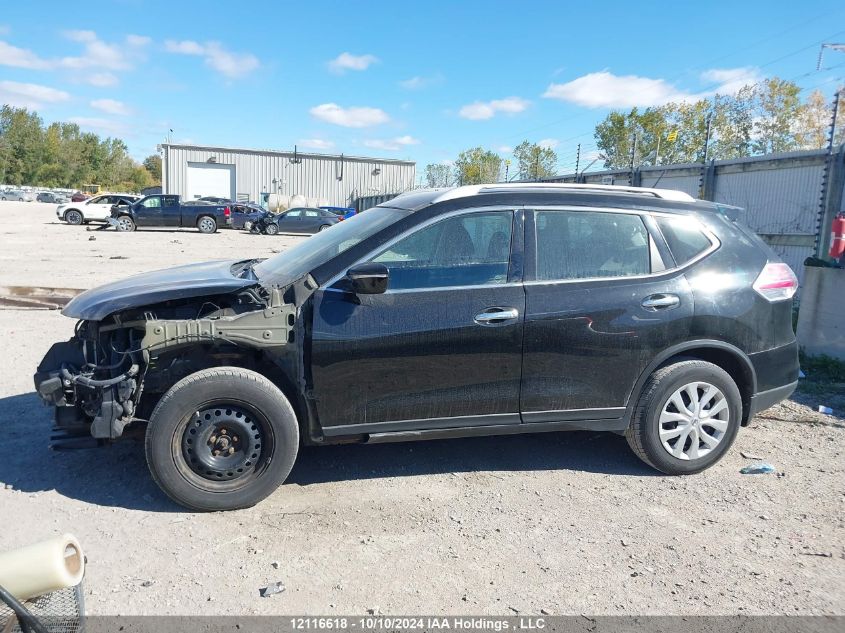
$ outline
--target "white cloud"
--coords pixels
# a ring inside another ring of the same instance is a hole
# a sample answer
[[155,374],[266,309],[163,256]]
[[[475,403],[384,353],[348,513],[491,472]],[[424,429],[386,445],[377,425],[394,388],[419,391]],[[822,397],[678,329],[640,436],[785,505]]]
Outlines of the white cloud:
[[387,113],[378,108],[366,107],[353,107],[345,108],[333,103],[326,103],[311,108],[309,112],[313,117],[326,122],[345,127],[360,128],[378,125],[388,122],[390,118]]
[[316,138],[311,139],[300,139],[297,144],[310,149],[327,150],[334,148],[335,144],[333,141]]
[[726,95],[734,94],[747,85],[752,85],[760,82],[763,78],[758,68],[752,67],[741,67],[733,69],[711,69],[706,71],[701,74],[701,80],[707,84],[715,84],[717,87],[710,92]]
[[37,84],[8,81],[0,81],[0,102],[13,106],[34,109],[42,109],[49,104],[70,100],[70,94],[60,90]]
[[659,106],[671,102],[683,102],[707,98],[715,94],[732,94],[744,86],[759,81],[760,75],[758,69],[747,67],[734,69],[714,69],[703,72],[700,76],[702,81],[717,87],[698,92],[682,90],[663,79],[656,79],[632,75],[620,76],[604,71],[587,74],[565,83],[551,83],[542,97],[573,103],[590,108],[625,108]]
[[409,90],[418,90],[443,82],[443,76],[439,73],[429,77],[419,76],[415,76],[399,82],[400,87]]
[[530,105],[530,101],[517,97],[507,97],[507,98],[485,102],[478,101],[464,106],[460,109],[459,114],[461,117],[472,120],[484,120],[492,118],[498,113],[514,114],[522,112]]
[[250,53],[240,53],[227,50],[219,42],[213,41],[201,43],[190,40],[177,41],[169,40],[165,42],[165,50],[172,53],[199,56],[203,57],[206,64],[214,70],[227,77],[233,79],[241,78],[258,68],[260,64],[258,58]]
[[30,50],[18,48],[4,41],[0,41],[0,65],[4,65],[33,70],[49,69],[51,66],[50,62],[41,58]]
[[513,149],[513,147],[508,145],[502,145],[497,148],[497,152],[503,154],[508,154],[512,153]]
[[126,70],[132,68],[139,57],[143,49],[150,41],[149,37],[134,35],[128,35],[123,42],[110,44],[98,38],[96,32],[89,30],[71,30],[65,32],[65,37],[70,40],[84,45],[83,55],[77,56],[70,56],[62,58],[57,65],[66,68],[77,70],[91,68],[102,68],[110,70]]
[[90,106],[101,111],[109,114],[125,116],[131,114],[131,110],[123,102],[111,99],[104,98],[90,101]]
[[103,118],[93,117],[70,117],[69,121],[78,125],[82,128],[86,128],[105,135],[126,136],[128,131],[127,127],[121,122]]
[[552,138],[547,138],[541,140],[537,143],[540,148],[547,149],[552,149],[556,148],[559,144],[559,140]]
[[85,74],[84,81],[89,84],[96,87],[108,87],[116,85],[119,81],[118,77],[112,73],[106,72],[101,73],[95,73]]
[[331,71],[337,73],[342,73],[348,70],[361,71],[365,70],[371,65],[379,61],[374,55],[366,54],[357,56],[347,52],[343,52],[334,59],[328,62],[328,66]]
[[363,145],[367,147],[387,151],[397,151],[404,147],[411,145],[416,145],[420,143],[419,140],[409,135],[405,135],[389,139],[369,139],[363,141]]

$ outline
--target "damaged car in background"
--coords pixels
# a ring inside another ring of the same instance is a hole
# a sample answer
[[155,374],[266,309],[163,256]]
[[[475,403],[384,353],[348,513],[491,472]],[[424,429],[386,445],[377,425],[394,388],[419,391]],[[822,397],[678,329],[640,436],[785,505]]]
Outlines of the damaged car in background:
[[36,391],[55,410],[56,442],[66,447],[143,436],[150,472],[163,491],[180,504],[199,511],[249,507],[272,493],[289,475],[300,446],[584,429],[623,433],[637,456],[668,475],[697,473],[719,461],[752,415],[789,396],[798,381],[797,345],[791,326],[791,299],[798,284],[793,272],[756,236],[736,220],[738,210],[694,199],[677,191],[586,185],[502,184],[408,193],[353,217],[267,260],[217,261],[143,274],[84,292],[67,304],[62,314],[78,320],[73,338],[50,348],[35,374]]

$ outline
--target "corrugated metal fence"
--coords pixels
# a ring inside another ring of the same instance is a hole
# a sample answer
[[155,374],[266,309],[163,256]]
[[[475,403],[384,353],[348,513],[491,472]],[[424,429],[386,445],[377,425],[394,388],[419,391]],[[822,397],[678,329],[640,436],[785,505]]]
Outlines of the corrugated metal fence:
[[[614,170],[581,174],[577,177],[578,182],[601,184],[625,184],[681,190],[695,197],[746,208],[745,222],[766,241],[799,276],[803,276],[803,261],[816,253],[817,237],[819,251],[825,255],[829,246],[830,223],[837,213],[845,211],[845,146],[841,146],[836,153],[830,155],[824,150],[791,153],[712,162],[704,164],[645,167],[630,171]],[[547,180],[551,182],[576,182],[576,175],[571,173]],[[828,189],[822,202],[822,183],[826,168],[828,172]]]

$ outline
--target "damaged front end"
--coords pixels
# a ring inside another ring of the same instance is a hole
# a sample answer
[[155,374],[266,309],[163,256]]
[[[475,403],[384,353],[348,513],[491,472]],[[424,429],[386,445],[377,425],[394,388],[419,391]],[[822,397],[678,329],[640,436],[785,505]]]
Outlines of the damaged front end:
[[285,302],[279,290],[267,291],[254,287],[223,295],[170,301],[111,314],[101,320],[80,320],[70,341],[54,344],[39,365],[34,378],[36,391],[46,404],[54,406],[56,427],[53,442],[55,448],[70,448],[116,440],[135,421],[146,421],[160,396],[182,377],[209,365],[231,363],[236,356],[241,364],[256,362],[269,349],[289,345],[293,340],[295,306]]

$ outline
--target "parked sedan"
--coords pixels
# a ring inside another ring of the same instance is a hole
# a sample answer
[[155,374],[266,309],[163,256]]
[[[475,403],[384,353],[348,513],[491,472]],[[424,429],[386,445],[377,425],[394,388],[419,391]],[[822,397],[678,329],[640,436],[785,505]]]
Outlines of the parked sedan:
[[292,209],[264,219],[263,233],[273,235],[279,233],[288,233],[311,234],[327,229],[341,221],[342,217],[328,210],[316,208],[292,208]]
[[59,205],[56,210],[57,217],[69,224],[79,225],[90,221],[107,222],[111,215],[111,208],[116,205],[129,205],[140,197],[129,194],[105,194],[96,196],[82,202],[73,202]]
[[232,228],[237,229],[244,229],[249,230],[259,219],[271,214],[271,213],[259,205],[254,203],[236,203],[231,205],[232,217]]
[[9,201],[32,202],[35,200],[35,196],[31,192],[15,189],[10,189],[0,193],[0,200]]
[[57,204],[61,204],[68,203],[69,199],[63,195],[51,192],[40,192],[36,197],[37,202]]

